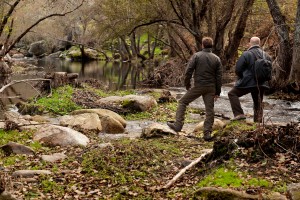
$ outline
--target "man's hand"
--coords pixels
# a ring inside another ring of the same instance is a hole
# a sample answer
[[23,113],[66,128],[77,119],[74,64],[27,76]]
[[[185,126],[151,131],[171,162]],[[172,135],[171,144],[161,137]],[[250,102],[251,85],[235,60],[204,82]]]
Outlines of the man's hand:
[[219,95],[215,95],[214,98],[215,103],[219,97]]

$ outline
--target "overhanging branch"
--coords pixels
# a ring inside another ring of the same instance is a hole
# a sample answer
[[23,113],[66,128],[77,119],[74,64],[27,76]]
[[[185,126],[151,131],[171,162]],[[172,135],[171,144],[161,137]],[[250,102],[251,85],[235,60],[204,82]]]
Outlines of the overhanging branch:
[[38,20],[24,31],[23,32],[23,33],[18,36],[6,50],[5,48],[4,55],[8,53],[14,46],[14,45],[22,39],[32,28],[36,26],[43,21],[49,18],[57,16],[64,16],[73,12],[80,8],[83,4],[85,0],[82,0],[80,4],[72,10],[68,11],[64,13],[54,13],[41,18]]
[[168,20],[160,19],[158,20],[154,20],[141,24],[136,26],[130,31],[129,35],[131,35],[134,31],[135,33],[135,30],[139,28],[144,26],[148,26],[154,24],[164,22],[171,23],[175,24],[182,25],[182,24],[175,20]]

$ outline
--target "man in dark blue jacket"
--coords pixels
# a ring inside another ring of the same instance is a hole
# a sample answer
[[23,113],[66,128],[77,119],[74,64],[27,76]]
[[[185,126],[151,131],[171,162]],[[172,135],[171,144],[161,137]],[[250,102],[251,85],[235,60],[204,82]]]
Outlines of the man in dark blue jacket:
[[[202,95],[204,102],[205,106],[206,116],[204,123],[204,139],[207,141],[212,139],[211,136],[212,126],[214,122],[214,100],[220,95],[221,89],[222,69],[222,65],[219,57],[212,53],[213,40],[209,37],[204,37],[202,40],[202,46],[203,50],[198,52],[193,55],[188,64],[185,75],[185,86],[187,90],[186,94],[180,99],[176,114],[176,121],[167,123],[169,127],[178,132],[182,129],[184,122],[186,107],[193,101]],[[194,87],[191,88],[191,81],[193,75],[194,81]]]
[[252,37],[249,44],[250,48],[241,55],[236,64],[235,72],[238,78],[236,82],[234,87],[229,91],[228,95],[234,116],[233,120],[242,120],[246,119],[242,108],[239,99],[239,97],[243,96],[249,93],[251,93],[254,105],[253,107],[254,111],[254,122],[262,122],[263,112],[263,105],[262,107],[263,96],[265,89],[268,88],[268,82],[257,83],[254,72],[252,68],[254,64],[256,59],[256,55],[260,55],[264,54],[268,60],[272,61],[271,60],[270,56],[266,53],[260,48],[260,38],[256,37]]

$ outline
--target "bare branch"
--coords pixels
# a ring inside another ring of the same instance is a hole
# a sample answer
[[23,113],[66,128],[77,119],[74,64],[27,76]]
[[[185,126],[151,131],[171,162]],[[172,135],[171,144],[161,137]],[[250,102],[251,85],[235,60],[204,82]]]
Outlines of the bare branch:
[[8,20],[12,14],[16,7],[20,2],[22,0],[16,0],[14,4],[12,5],[11,6],[8,12],[5,14],[3,19],[0,25],[0,36],[2,35],[4,28],[6,25],[8,21]]
[[77,7],[70,11],[68,11],[64,13],[54,13],[41,18],[38,20],[33,24],[29,27],[13,41],[11,45],[4,51],[4,55],[8,53],[14,46],[14,45],[22,39],[32,28],[36,26],[43,21],[49,18],[57,16],[64,16],[73,12],[80,8],[83,4],[85,0],[82,0],[82,1]]
[[182,24],[175,20],[168,20],[161,19],[157,20],[152,20],[148,22],[138,25],[133,28],[128,35],[131,35],[134,31],[135,33],[136,29],[140,28],[141,27],[150,25],[162,22],[172,23],[175,24],[182,25]]
[[165,185],[161,188],[159,189],[166,189],[172,186],[176,181],[177,180],[189,169],[204,159],[206,155],[210,154],[212,151],[212,149],[206,149],[204,153],[203,154],[202,153],[200,157],[196,159],[187,166],[184,168],[178,173],[177,173],[175,177]]

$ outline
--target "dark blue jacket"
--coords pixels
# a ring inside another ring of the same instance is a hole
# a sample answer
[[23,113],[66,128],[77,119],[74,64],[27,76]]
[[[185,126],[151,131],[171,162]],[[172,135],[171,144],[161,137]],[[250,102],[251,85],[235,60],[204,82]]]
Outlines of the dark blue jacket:
[[[256,59],[255,55],[253,55],[250,51],[254,52],[259,55],[262,55],[263,50],[258,46],[253,46],[250,48],[241,55],[236,64],[235,72],[238,78],[238,79],[235,84],[235,87],[240,88],[246,88],[257,87],[257,84],[252,68]],[[267,81],[265,82],[258,85],[261,86],[268,88],[268,83]],[[271,57],[265,52],[264,53],[267,59],[271,61]]]

